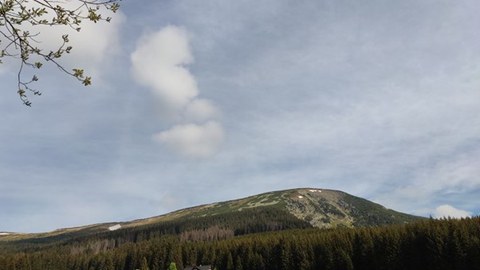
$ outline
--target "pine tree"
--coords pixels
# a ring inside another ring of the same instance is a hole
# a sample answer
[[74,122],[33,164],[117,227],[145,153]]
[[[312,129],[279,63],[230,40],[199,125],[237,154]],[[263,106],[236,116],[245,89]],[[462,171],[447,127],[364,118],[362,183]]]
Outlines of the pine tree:
[[231,252],[228,252],[228,254],[226,258],[226,262],[225,267],[226,270],[234,270],[234,266],[233,259]]
[[146,258],[144,256],[141,261],[140,270],[149,270],[148,262]]
[[243,270],[242,260],[241,260],[240,256],[237,256],[235,262],[235,270]]

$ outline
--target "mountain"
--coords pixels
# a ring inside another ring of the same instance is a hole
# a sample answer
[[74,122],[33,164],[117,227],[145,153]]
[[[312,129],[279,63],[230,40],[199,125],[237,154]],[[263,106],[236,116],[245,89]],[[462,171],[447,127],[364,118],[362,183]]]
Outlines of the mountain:
[[24,234],[8,233],[0,234],[0,246],[41,246],[62,243],[88,241],[92,238],[99,239],[119,239],[123,242],[135,242],[148,239],[162,235],[176,235],[185,240],[203,240],[222,239],[245,234],[278,230],[312,228],[310,227],[327,228],[376,226],[392,224],[405,224],[422,218],[391,210],[370,201],[336,190],[306,188],[269,192],[241,199],[198,206],[180,210],[160,216],[126,222],[115,222],[56,230],[52,232],[35,234]]
[[181,218],[193,219],[198,218],[219,216],[244,212],[248,210],[256,209],[264,211],[270,210],[284,212],[284,218],[293,216],[297,219],[307,223],[313,227],[324,228],[347,227],[374,226],[390,224],[400,224],[409,222],[418,219],[418,217],[394,211],[362,198],[356,197],[341,191],[322,189],[305,188],[270,192],[257,195],[241,199],[204,205],[185,209],[162,216],[132,222],[126,225],[150,224],[165,220],[175,220]]

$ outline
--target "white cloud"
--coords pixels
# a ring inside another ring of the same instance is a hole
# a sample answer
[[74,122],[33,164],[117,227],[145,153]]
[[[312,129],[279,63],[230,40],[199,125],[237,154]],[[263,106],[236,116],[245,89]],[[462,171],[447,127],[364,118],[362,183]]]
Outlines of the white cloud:
[[204,99],[195,99],[187,105],[185,109],[184,116],[186,119],[194,121],[199,122],[205,121],[213,118],[217,118],[220,114],[217,108],[213,105],[211,101]]
[[143,85],[149,86],[155,95],[159,97],[162,102],[175,112],[180,110],[199,94],[194,76],[183,66],[193,62],[193,58],[190,52],[186,30],[175,26],[168,26],[155,33],[146,35],[141,39],[131,57],[133,72],[136,80]]
[[[445,202],[445,198],[454,198],[460,194],[465,194],[480,189],[480,164],[478,161],[479,150],[473,150],[463,151],[459,154],[448,150],[448,149],[443,152],[448,153],[448,159],[432,162],[428,166],[422,165],[418,166],[415,171],[411,176],[411,180],[405,180],[386,195],[380,195],[382,202],[394,202],[395,205],[404,205],[405,209],[412,208],[410,204],[414,204],[418,205],[419,201],[432,203],[436,201],[435,205]],[[428,215],[432,206],[425,205],[423,210],[416,214]],[[466,196],[463,200],[468,200]]]
[[69,37],[73,46],[72,52],[66,60],[72,65],[79,66],[86,69],[88,73],[90,68],[92,72],[99,73],[100,71],[99,66],[103,64],[114,55],[120,51],[120,45],[121,43],[119,37],[121,28],[126,19],[122,12],[118,12],[112,15],[112,19],[110,23],[95,23],[87,21],[84,22],[82,29],[78,34],[71,31]]
[[169,130],[161,132],[155,135],[154,136],[154,140],[163,143],[176,152],[184,156],[194,158],[204,158],[212,156],[218,149],[218,148],[224,139],[224,131],[221,125],[214,121],[210,121],[203,125],[191,124],[179,125],[175,126]]
[[[80,25],[81,31],[77,31],[68,26],[59,25],[54,27],[42,25],[33,26],[25,24],[21,26],[32,33],[36,34],[35,39],[39,44],[31,44],[37,46],[46,53],[49,51],[56,51],[63,42],[62,36],[66,34],[70,40],[68,44],[73,47],[70,54],[64,54],[59,61],[68,71],[74,68],[84,68],[86,75],[93,75],[97,78],[101,70],[100,66],[104,63],[120,50],[119,31],[126,19],[125,15],[120,11],[114,13],[104,8],[100,8],[100,13],[103,18],[110,17],[113,19],[109,22],[103,21],[96,23],[84,19]],[[59,5],[72,10],[78,9],[80,5],[77,1],[67,1],[63,0],[58,2]],[[44,15],[47,20],[55,15],[51,10],[48,14]],[[28,5],[35,7],[42,7],[32,1]]]
[[459,218],[468,217],[472,215],[473,214],[469,212],[464,210],[458,209],[450,205],[446,204],[440,206],[435,209],[434,216],[436,218],[440,218],[444,217],[449,218],[447,217],[455,218]]
[[[177,120],[183,120],[183,124],[177,125],[166,131],[161,132],[153,136],[155,141],[165,144],[174,151],[184,156],[190,157],[203,158],[212,156],[217,150],[224,137],[223,127],[217,122],[211,121],[219,117],[220,113],[210,100],[197,97],[199,93],[195,78],[185,66],[194,62],[190,49],[187,32],[184,28],[173,26],[168,26],[155,33],[150,33],[141,38],[135,51],[131,54],[132,70],[135,79],[140,83],[151,88],[152,92],[159,100],[162,117]],[[199,122],[205,124],[201,125],[193,124]]]

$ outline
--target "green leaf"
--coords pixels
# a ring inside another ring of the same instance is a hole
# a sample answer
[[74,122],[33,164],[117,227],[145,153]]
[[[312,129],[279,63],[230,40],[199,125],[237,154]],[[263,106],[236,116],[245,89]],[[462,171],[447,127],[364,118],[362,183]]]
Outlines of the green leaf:
[[77,78],[83,78],[83,76],[84,70],[82,69],[73,69],[73,76]]
[[87,76],[82,82],[84,85],[85,86],[91,85],[92,81],[91,83],[91,77],[89,77]]

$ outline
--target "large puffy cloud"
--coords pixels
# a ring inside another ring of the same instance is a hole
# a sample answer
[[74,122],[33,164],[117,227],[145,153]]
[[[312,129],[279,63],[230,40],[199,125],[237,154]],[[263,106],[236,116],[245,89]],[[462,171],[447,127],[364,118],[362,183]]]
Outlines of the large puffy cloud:
[[212,120],[219,118],[219,111],[209,99],[198,98],[199,92],[195,78],[185,66],[194,62],[188,40],[188,35],[185,29],[177,26],[167,26],[159,31],[145,35],[139,41],[136,50],[131,54],[132,70],[134,77],[139,83],[149,87],[159,101],[163,118],[167,118],[183,122],[169,130],[160,132],[153,136],[155,141],[165,144],[169,148],[182,155],[189,157],[208,157],[214,154],[223,140],[224,132],[221,124]]
[[154,140],[158,141],[165,144],[170,148],[180,153],[185,156],[195,158],[203,158],[212,156],[217,150],[224,138],[224,132],[222,127],[218,122],[211,121],[202,125],[192,124],[179,125],[175,126],[169,130],[154,135]]
[[190,52],[186,31],[182,28],[172,26],[168,26],[157,32],[144,36],[140,41],[135,51],[131,56],[133,71],[136,80],[140,83],[150,87],[155,95],[157,95],[164,104],[169,106],[171,110],[177,111],[181,109],[189,103],[194,98],[198,95],[198,91],[196,82],[192,74],[183,66],[193,62],[193,58]]

